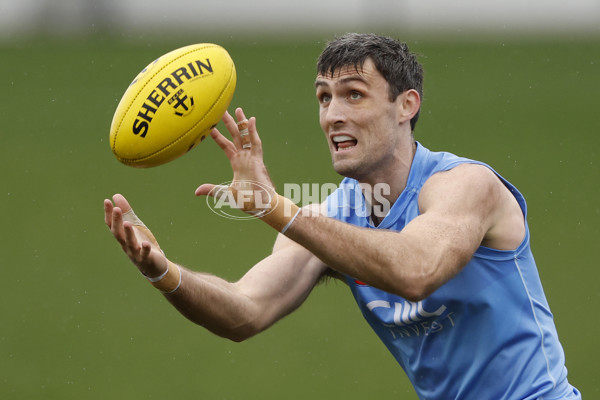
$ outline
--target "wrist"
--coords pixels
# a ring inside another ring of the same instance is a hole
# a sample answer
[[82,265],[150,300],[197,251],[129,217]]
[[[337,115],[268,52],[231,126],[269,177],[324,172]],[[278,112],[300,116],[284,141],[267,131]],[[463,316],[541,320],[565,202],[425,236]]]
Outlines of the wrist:
[[180,267],[176,264],[172,263],[171,261],[167,260],[167,269],[161,274],[155,277],[151,277],[144,275],[153,286],[158,289],[162,292],[166,294],[175,292],[179,288],[181,284],[182,277],[182,273]]
[[283,234],[288,229],[301,210],[298,206],[289,199],[276,193],[271,198],[270,208],[256,216]]

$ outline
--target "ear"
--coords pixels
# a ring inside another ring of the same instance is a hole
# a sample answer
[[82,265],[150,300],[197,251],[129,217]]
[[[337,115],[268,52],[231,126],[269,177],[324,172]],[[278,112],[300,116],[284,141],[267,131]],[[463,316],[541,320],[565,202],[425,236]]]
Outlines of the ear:
[[399,95],[396,101],[398,102],[397,114],[398,122],[403,123],[411,120],[420,109],[421,101],[419,93],[413,89],[409,89]]

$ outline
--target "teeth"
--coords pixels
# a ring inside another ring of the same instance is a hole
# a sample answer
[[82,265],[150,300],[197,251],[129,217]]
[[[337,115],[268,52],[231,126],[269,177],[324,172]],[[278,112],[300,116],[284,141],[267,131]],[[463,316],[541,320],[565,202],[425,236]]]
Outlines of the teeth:
[[336,143],[347,141],[352,141],[356,139],[346,135],[337,135],[339,136],[334,136],[332,140]]

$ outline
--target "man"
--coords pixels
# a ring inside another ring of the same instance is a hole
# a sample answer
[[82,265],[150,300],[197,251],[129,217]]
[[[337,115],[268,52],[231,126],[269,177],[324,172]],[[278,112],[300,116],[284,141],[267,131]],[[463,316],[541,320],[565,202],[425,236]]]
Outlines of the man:
[[[404,369],[422,399],[581,399],[579,392],[568,383],[563,353],[529,246],[525,201],[517,189],[484,164],[445,153],[432,153],[412,137],[422,99],[422,68],[406,45],[389,38],[368,34],[348,34],[329,43],[318,60],[315,88],[320,107],[320,123],[328,141],[334,169],[345,177],[338,189],[320,206],[301,211],[289,200],[271,191],[243,204],[244,211],[253,214],[280,231],[271,254],[249,270],[239,282],[231,283],[211,275],[190,271],[167,260],[156,241],[120,194],[105,202],[105,221],[131,260],[183,315],[220,336],[239,341],[257,334],[300,306],[312,289],[325,275],[334,276],[347,283],[366,319]],[[236,110],[237,121],[227,113],[222,120],[233,138],[231,142],[215,129],[211,135],[231,162],[234,178],[229,190],[233,195],[252,188],[251,181],[273,188],[263,161],[262,149],[254,117],[247,120],[241,108]],[[196,195],[217,195],[223,188],[204,183],[196,191]],[[271,208],[263,209],[257,204],[268,199]]]

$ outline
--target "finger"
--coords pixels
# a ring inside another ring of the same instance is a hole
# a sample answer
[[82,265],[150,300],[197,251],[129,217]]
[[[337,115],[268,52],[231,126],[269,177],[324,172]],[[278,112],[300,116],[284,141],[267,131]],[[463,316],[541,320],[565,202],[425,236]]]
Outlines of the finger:
[[241,142],[239,134],[239,130],[235,121],[233,117],[227,112],[226,112],[223,118],[223,121],[232,138],[234,144],[236,149],[241,149]]
[[148,260],[149,257],[151,252],[152,247],[151,243],[147,241],[143,241],[141,247],[141,253],[140,251],[141,259],[144,261]]
[[251,148],[252,153],[258,155],[262,154],[262,144],[256,128],[256,117],[251,117],[248,122],[249,140],[252,147]]
[[235,111],[237,122],[238,120],[237,127],[240,137],[241,149],[250,149],[252,146],[249,134],[248,121],[242,108],[238,107]]
[[247,119],[243,119],[237,123],[237,127],[239,132],[241,145],[241,149],[244,150],[251,150],[252,146],[248,126],[248,121]]
[[125,245],[131,250],[135,252],[139,251],[138,250],[138,242],[133,226],[131,222],[125,221],[123,223],[123,228],[125,236]]
[[240,121],[247,119],[243,110],[241,107],[239,107],[235,109],[236,118],[239,122]]
[[124,243],[125,237],[124,230],[123,226],[122,211],[119,207],[113,207],[112,217],[111,230],[116,239],[121,243]]
[[104,199],[104,216],[105,224],[110,228],[111,228],[112,222],[112,216],[113,206],[112,202],[108,199]]
[[247,120],[243,111],[241,108],[237,108],[235,111],[236,118],[238,122],[236,123],[233,117],[228,113],[224,116],[223,121],[225,125],[230,133],[234,144],[236,149],[240,150],[245,148],[249,148],[248,132],[247,127]]
[[230,159],[237,151],[235,144],[222,135],[218,130],[219,129],[214,128],[211,132],[211,137],[224,152],[226,156]]

